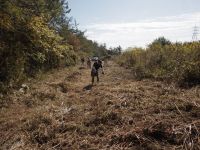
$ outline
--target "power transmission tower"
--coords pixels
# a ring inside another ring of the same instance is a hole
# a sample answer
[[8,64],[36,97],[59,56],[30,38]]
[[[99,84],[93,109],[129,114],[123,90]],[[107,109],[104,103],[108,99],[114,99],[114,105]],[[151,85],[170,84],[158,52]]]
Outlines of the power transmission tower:
[[192,41],[198,41],[199,27],[198,26],[194,26],[193,30]]

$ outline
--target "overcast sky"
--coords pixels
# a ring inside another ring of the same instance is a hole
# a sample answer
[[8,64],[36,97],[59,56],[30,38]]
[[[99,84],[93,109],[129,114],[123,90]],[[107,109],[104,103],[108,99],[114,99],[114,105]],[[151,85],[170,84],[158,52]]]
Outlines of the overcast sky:
[[200,0],[68,0],[69,6],[72,10],[70,15],[74,17],[79,24],[79,28],[83,30],[87,30],[86,34],[88,38],[96,41],[100,43],[106,43],[108,47],[121,45],[124,48],[136,46],[142,46],[144,47],[158,37],[163,36],[172,41],[191,41],[192,38],[193,28],[195,25],[200,26]]

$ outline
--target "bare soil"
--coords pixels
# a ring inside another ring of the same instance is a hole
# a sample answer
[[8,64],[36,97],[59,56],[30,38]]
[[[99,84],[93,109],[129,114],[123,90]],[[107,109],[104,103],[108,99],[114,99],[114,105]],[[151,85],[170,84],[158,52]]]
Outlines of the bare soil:
[[158,81],[146,80],[139,81],[134,79],[133,74],[130,70],[121,67],[110,61],[105,67],[105,74],[100,76],[100,82],[92,86],[91,83],[90,70],[83,66],[54,71],[43,76],[39,79],[30,80],[27,84],[29,89],[23,92],[16,90],[8,96],[1,96],[0,123],[0,149],[10,149],[14,150],[28,149],[54,149],[58,150],[75,149],[96,150],[94,149],[133,150],[140,150],[183,149],[190,150],[188,149],[200,150],[200,87],[198,86],[188,89],[182,89],[173,85]]

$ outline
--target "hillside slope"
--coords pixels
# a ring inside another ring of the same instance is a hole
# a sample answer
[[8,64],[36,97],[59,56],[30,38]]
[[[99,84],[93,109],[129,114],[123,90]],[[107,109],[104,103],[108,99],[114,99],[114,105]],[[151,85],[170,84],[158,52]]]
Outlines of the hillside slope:
[[46,75],[40,80],[33,80],[26,84],[31,88],[24,93],[17,91],[7,97],[2,97],[2,107],[0,111],[0,149],[96,149],[169,149],[200,149],[200,138],[199,134],[200,126],[200,88],[196,87],[189,89],[181,89],[171,85],[156,81],[146,80],[138,81],[134,79],[131,71],[120,67],[113,62],[109,62],[105,67],[105,75],[101,75],[99,83],[91,86],[90,70],[83,67],[78,67],[61,70]]

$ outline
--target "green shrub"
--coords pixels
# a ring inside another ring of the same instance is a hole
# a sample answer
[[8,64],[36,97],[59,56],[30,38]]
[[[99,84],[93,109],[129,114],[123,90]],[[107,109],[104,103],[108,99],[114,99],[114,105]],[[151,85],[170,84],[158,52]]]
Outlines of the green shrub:
[[132,50],[126,51],[115,60],[121,65],[133,69],[135,77],[139,79],[150,77],[151,78],[168,81],[175,82],[181,86],[186,85],[195,85],[200,83],[200,42],[172,43],[162,38],[160,40],[156,40],[145,49],[139,48],[133,48]]

